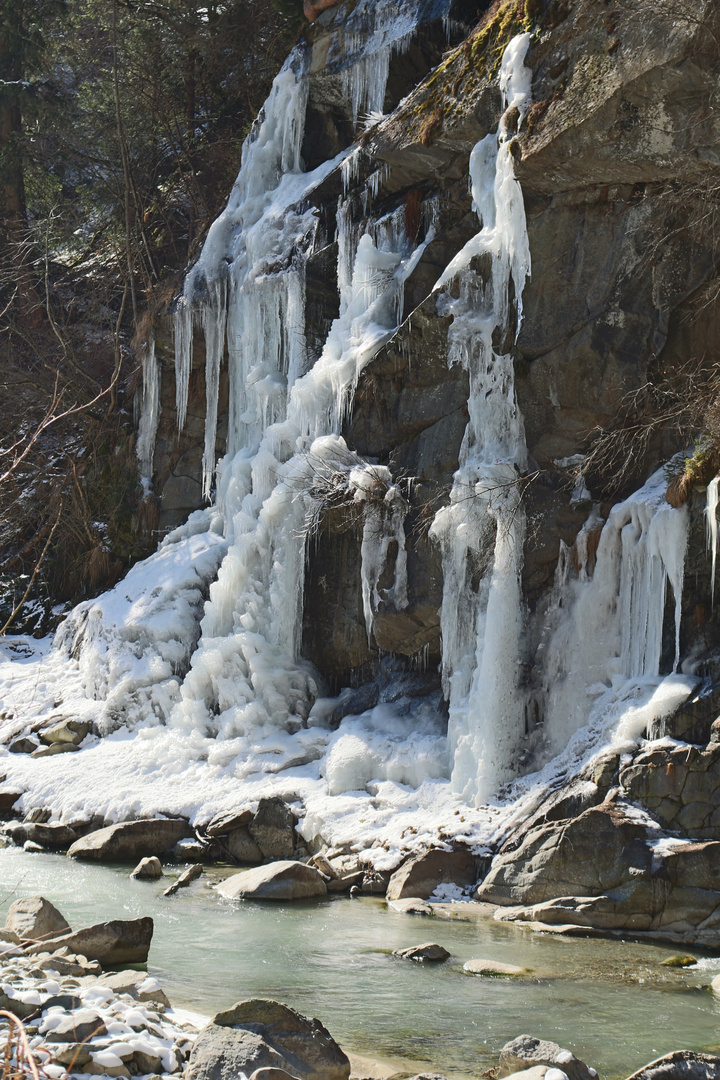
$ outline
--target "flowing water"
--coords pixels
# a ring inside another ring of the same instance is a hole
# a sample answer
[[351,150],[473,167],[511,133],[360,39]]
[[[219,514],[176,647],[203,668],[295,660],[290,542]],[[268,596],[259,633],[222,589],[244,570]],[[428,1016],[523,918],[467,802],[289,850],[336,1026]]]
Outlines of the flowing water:
[[[720,960],[703,959],[698,969],[661,968],[660,961],[676,952],[673,947],[593,938],[566,938],[535,934],[484,918],[463,918],[468,906],[453,905],[460,917],[434,919],[393,913],[380,898],[332,898],[319,902],[233,906],[217,897],[205,884],[218,879],[219,870],[168,900],[160,895],[167,882],[134,882],[127,869],[74,863],[62,856],[31,854],[10,848],[0,851],[3,914],[15,896],[41,892],[53,900],[74,926],[113,917],[128,918],[151,914],[156,922],[149,966],[175,1004],[209,1013],[243,998],[261,995],[278,999],[322,1020],[346,1051],[396,1061],[398,1071],[436,1070],[450,1077],[477,1077],[496,1064],[501,1046],[524,1032],[559,1042],[598,1069],[602,1079],[625,1076],[644,1063],[675,1048],[720,1048],[720,1001],[706,987],[720,967]],[[464,974],[461,964],[475,956],[532,968],[531,976],[520,980],[476,977]],[[395,959],[388,951],[430,940],[443,944],[453,956],[446,964],[431,966]]]

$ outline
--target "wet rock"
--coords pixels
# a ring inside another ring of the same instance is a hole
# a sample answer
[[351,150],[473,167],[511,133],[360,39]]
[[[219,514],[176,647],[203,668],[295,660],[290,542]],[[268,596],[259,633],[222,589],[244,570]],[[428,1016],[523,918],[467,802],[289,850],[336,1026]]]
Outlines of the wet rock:
[[58,823],[49,824],[32,823],[23,826],[27,841],[37,844],[42,848],[50,850],[67,850],[77,839],[76,833],[70,826]]
[[5,929],[16,934],[21,938],[37,940],[60,936],[71,927],[62,914],[52,903],[42,896],[32,896],[16,900],[9,909],[5,921]]
[[159,859],[155,856],[151,856],[142,859],[131,873],[131,877],[142,880],[155,880],[163,876],[162,866]]
[[422,962],[441,962],[447,960],[451,954],[443,947],[436,943],[425,943],[419,945],[397,950],[393,950],[393,955],[406,959]]
[[54,1042],[82,1043],[95,1036],[106,1035],[106,1027],[101,1017],[91,1009],[79,1009],[62,1020],[59,1025],[45,1035]]
[[187,821],[180,819],[154,818],[119,823],[93,832],[75,842],[68,851],[68,855],[73,858],[103,861],[124,861],[138,859],[144,856],[159,856],[171,850],[178,841],[192,833]]
[[281,797],[261,798],[256,812],[248,827],[251,838],[255,842],[265,858],[286,859],[292,857],[296,840],[295,827],[296,819],[290,808]]
[[477,868],[475,856],[465,850],[446,850],[434,848],[412,857],[393,873],[387,888],[387,899],[392,901],[407,898],[415,898],[428,899],[440,883],[452,883],[465,887],[473,885],[477,879]]
[[[114,920],[79,929],[73,932],[65,934],[53,940],[53,948],[67,947],[68,950],[82,955],[90,960],[95,960],[104,966],[114,966],[130,963],[141,963],[146,962],[153,933],[154,926],[152,918],[146,917],[132,920]],[[47,946],[35,945],[25,950],[27,955],[34,955],[41,952]]]
[[91,726],[88,722],[71,719],[65,719],[57,724],[40,732],[40,737],[43,742],[49,745],[63,743],[79,745],[90,731]]
[[517,977],[529,974],[529,969],[510,964],[490,960],[476,959],[472,959],[463,964],[463,970],[471,974],[492,977],[500,976],[511,977]]
[[354,887],[359,887],[363,879],[363,872],[361,871],[356,873],[343,876],[330,878],[326,883],[328,892],[343,892],[348,891]]
[[684,955],[678,954],[661,961],[661,966],[665,966],[683,968],[693,966],[697,963],[697,958],[689,955]]
[[177,880],[164,890],[163,895],[168,896],[173,895],[180,889],[188,886],[203,874],[203,868],[202,864],[193,864],[181,873]]
[[569,1080],[596,1080],[597,1074],[571,1052],[563,1049],[557,1044],[527,1035],[522,1035],[503,1046],[500,1055],[499,1077],[505,1077],[517,1072],[537,1066],[545,1066],[562,1070]]
[[284,1055],[274,1048],[259,1034],[253,1031],[223,1027],[213,1023],[204,1028],[193,1045],[184,1080],[236,1080],[242,1074],[248,1076],[260,1068],[276,1068],[283,1071],[288,1071],[294,1076],[298,1076]]
[[720,1058],[715,1056],[686,1050],[680,1050],[666,1055],[650,1063],[631,1075],[627,1080],[720,1080]]
[[430,904],[418,898],[409,897],[399,900],[388,901],[388,907],[399,913],[419,915],[434,915],[434,911]]
[[215,1016],[213,1024],[223,1028],[242,1029],[259,1034],[270,1046],[285,1058],[286,1065],[274,1066],[284,1068],[295,1076],[312,1080],[347,1080],[350,1073],[350,1064],[348,1058],[319,1020],[306,1017],[281,1003],[267,999],[250,999],[241,1002]]
[[283,860],[263,866],[243,871],[228,878],[218,887],[218,892],[228,899],[287,900],[308,898],[325,895],[327,891],[326,883],[321,873],[315,868],[303,863],[287,860]]

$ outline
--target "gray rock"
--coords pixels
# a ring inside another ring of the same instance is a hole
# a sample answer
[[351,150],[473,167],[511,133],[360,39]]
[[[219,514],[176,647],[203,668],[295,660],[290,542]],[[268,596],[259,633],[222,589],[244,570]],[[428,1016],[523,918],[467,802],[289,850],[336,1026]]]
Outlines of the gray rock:
[[169,887],[164,890],[163,895],[168,896],[173,895],[180,889],[188,886],[203,874],[203,868],[202,864],[194,864],[184,870],[176,880]]
[[468,850],[454,850],[448,851],[437,848],[428,850],[407,860],[391,877],[387,890],[387,900],[398,900],[406,898],[428,899],[440,883],[453,883],[466,888],[477,881],[477,860]]
[[46,1041],[55,1042],[82,1043],[95,1036],[106,1035],[106,1028],[104,1022],[98,1014],[90,1009],[80,1009],[63,1019],[59,1026],[44,1035]]
[[68,851],[69,857],[102,861],[125,861],[138,859],[144,856],[159,856],[172,849],[179,840],[192,833],[187,821],[180,819],[154,818],[119,823],[93,832],[75,842]]
[[288,860],[285,860],[243,871],[228,878],[217,888],[220,894],[229,899],[250,899],[289,900],[313,897],[325,895],[327,891],[326,883],[321,873],[315,868],[303,863]]
[[21,737],[12,741],[7,748],[10,753],[17,754],[31,754],[38,749],[40,744],[34,739],[27,737]]
[[420,945],[397,950],[393,950],[393,955],[406,959],[423,962],[425,961],[436,962],[442,962],[449,958],[451,954],[443,947],[436,943],[425,943]]
[[23,819],[23,824],[45,824],[50,820],[52,813],[49,808],[38,807],[34,807],[27,813]]
[[26,840],[37,844],[43,848],[51,850],[65,850],[71,846],[77,838],[76,833],[70,826],[58,823],[49,824],[37,823],[30,823],[21,827],[25,829]]
[[248,827],[250,835],[261,851],[265,858],[286,859],[292,857],[296,842],[295,825],[296,820],[290,808],[281,797],[261,798],[256,812]]
[[463,970],[471,974],[494,977],[499,976],[516,977],[525,975],[529,973],[529,969],[496,961],[479,959],[472,959],[463,964]]
[[[66,947],[70,951],[80,954],[90,960],[95,960],[104,966],[114,966],[130,963],[144,963],[147,959],[154,928],[152,917],[146,917],[132,920],[115,920],[79,929],[54,939],[52,944],[55,949]],[[25,950],[27,955],[35,955],[48,948],[41,944],[32,946]]]
[[31,758],[42,758],[70,752],[77,752],[80,748],[73,743],[65,742],[58,742],[47,745],[43,745],[31,753]]
[[267,999],[250,999],[241,1002],[215,1016],[213,1024],[221,1027],[246,1030],[257,1034],[285,1059],[286,1064],[259,1064],[254,1067],[279,1067],[304,1080],[347,1080],[350,1072],[349,1059],[319,1020],[306,1017],[281,1003]]
[[131,877],[142,880],[155,880],[163,876],[162,866],[159,859],[155,856],[142,858],[131,874]]
[[249,1080],[298,1080],[293,1075],[282,1069],[271,1067],[257,1068],[251,1075]]
[[63,1046],[53,1049],[53,1059],[54,1063],[67,1067],[69,1071],[74,1071],[70,1068],[75,1066],[81,1068],[92,1060],[91,1054],[86,1045],[74,1042],[70,1042]]
[[213,837],[224,836],[236,829],[238,829],[248,825],[254,816],[252,809],[245,808],[240,810],[227,811],[223,812],[212,819],[205,830],[208,836]]
[[107,986],[118,994],[128,994],[140,1002],[157,1002],[162,1004],[166,1007],[171,1007],[171,1003],[162,989],[140,989],[148,980],[147,972],[130,969],[103,975],[101,981],[103,986]]
[[251,836],[247,826],[240,826],[223,835],[218,841],[232,858],[241,863],[260,863],[264,858],[263,853]]
[[650,1063],[631,1075],[627,1080],[720,1080],[720,1057],[686,1050],[679,1050],[666,1055]]
[[247,1076],[261,1068],[276,1068],[300,1076],[291,1067],[287,1058],[271,1046],[261,1035],[249,1030],[237,1030],[212,1023],[201,1031],[193,1046],[185,1074],[185,1080],[236,1080],[242,1072]]
[[8,911],[5,922],[5,929],[12,932],[25,939],[41,940],[59,936],[70,929],[70,925],[54,905],[43,896],[33,896],[16,900]]
[[172,850],[173,857],[179,860],[206,863],[219,854],[219,849],[217,844],[211,844],[201,841],[194,837],[189,837],[179,841]]
[[564,1050],[557,1044],[527,1035],[522,1035],[503,1046],[500,1055],[499,1078],[537,1066],[544,1066],[561,1069],[570,1080],[595,1080],[588,1067],[584,1062],[574,1056],[570,1051]]
[[388,907],[399,913],[431,916],[435,914],[432,906],[419,898],[408,897],[403,900],[388,900]]
[[42,731],[40,737],[44,743],[49,745],[67,743],[75,745],[79,745],[90,731],[90,724],[86,722],[72,719],[66,719],[53,726]]

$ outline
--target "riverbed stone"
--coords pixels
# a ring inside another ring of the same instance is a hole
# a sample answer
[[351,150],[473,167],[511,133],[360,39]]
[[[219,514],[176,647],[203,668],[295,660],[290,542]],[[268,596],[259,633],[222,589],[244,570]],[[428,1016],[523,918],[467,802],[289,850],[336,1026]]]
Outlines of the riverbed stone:
[[716,1056],[687,1050],[679,1050],[666,1055],[648,1064],[631,1075],[627,1080],[720,1080],[720,1058]]
[[193,833],[185,819],[154,818],[118,823],[90,833],[75,842],[68,851],[68,857],[101,861],[126,861],[154,855],[159,856],[172,849],[179,840]]
[[498,1077],[505,1077],[517,1072],[537,1066],[561,1069],[570,1080],[596,1080],[596,1076],[590,1070],[588,1066],[571,1052],[562,1048],[558,1044],[528,1035],[521,1035],[506,1044],[501,1050]]
[[70,925],[58,909],[47,898],[38,895],[15,900],[9,909],[5,921],[5,929],[17,934],[20,938],[38,940],[56,937],[70,930]]
[[399,900],[388,900],[388,907],[399,913],[407,914],[431,916],[435,914],[434,910],[430,904],[417,897],[410,897]]
[[406,898],[415,898],[428,899],[440,883],[452,883],[464,887],[469,887],[477,881],[477,870],[476,859],[467,849],[447,850],[435,848],[411,857],[391,875],[386,894],[388,900],[398,900]]
[[296,841],[295,827],[296,819],[287,803],[281,797],[268,797],[260,799],[257,810],[248,826],[249,833],[265,858],[286,859],[292,856]]
[[199,878],[203,873],[203,868],[202,864],[193,864],[185,869],[176,880],[164,890],[163,895],[168,896],[173,895],[182,888],[188,887],[191,883]]
[[[114,966],[131,963],[144,963],[147,959],[154,928],[153,920],[149,916],[132,920],[114,920],[82,928],[53,939],[53,949],[59,949],[64,946],[70,951],[81,954],[89,960],[96,960],[103,966]],[[46,945],[38,944],[25,950],[27,955],[34,955],[46,949]]]
[[277,862],[243,871],[228,878],[218,886],[218,893],[229,899],[282,900],[291,900],[322,896],[327,893],[326,883],[322,875],[316,868],[299,862],[288,860],[282,860]]
[[442,946],[436,943],[429,942],[401,949],[393,950],[393,955],[405,959],[421,962],[442,962],[448,959],[451,954]]
[[37,844],[44,849],[59,851],[68,849],[77,839],[75,831],[68,825],[57,823],[30,823],[21,827],[25,830],[25,843],[30,842]]
[[258,1034],[287,1060],[286,1069],[294,1075],[309,1080],[347,1080],[350,1073],[349,1059],[319,1020],[307,1017],[277,1001],[259,998],[242,1001],[216,1015],[212,1023],[221,1027],[251,1031]]
[[463,970],[471,974],[476,975],[494,977],[519,977],[529,974],[529,969],[514,965],[491,960],[477,959],[470,959],[463,966]]
[[130,877],[142,880],[155,880],[163,876],[162,866],[160,860],[155,856],[142,858],[132,872]]
[[202,1030],[193,1046],[185,1074],[185,1080],[235,1080],[243,1073],[248,1076],[260,1068],[276,1068],[290,1072],[294,1077],[299,1075],[285,1056],[268,1043],[260,1034],[249,1030],[237,1030],[212,1023]]

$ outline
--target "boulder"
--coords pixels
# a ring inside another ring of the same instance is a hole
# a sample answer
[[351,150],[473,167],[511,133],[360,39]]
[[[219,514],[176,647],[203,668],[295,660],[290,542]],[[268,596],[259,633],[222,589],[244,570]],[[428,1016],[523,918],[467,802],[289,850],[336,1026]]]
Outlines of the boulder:
[[82,1043],[95,1036],[106,1035],[106,1027],[101,1017],[94,1011],[90,1009],[79,1009],[61,1020],[59,1025],[51,1030],[44,1033],[46,1039],[55,1042]]
[[[152,917],[146,917],[132,920],[115,920],[79,929],[53,939],[53,948],[58,949],[64,946],[71,952],[78,953],[90,960],[96,960],[103,966],[113,966],[131,963],[144,963],[147,959],[154,928]],[[40,944],[31,946],[25,950],[26,954],[33,955],[47,949],[47,945]]]
[[529,973],[529,969],[510,964],[490,960],[476,959],[472,959],[463,964],[463,970],[471,974],[492,977],[499,976],[516,977],[525,975]]
[[293,900],[325,895],[327,891],[326,883],[321,873],[315,868],[299,862],[288,860],[283,860],[256,868],[245,870],[226,879],[218,888],[219,893],[229,899],[246,899]]
[[55,755],[78,751],[79,747],[73,743],[67,742],[57,742],[50,744],[42,745],[32,752],[30,756],[33,758],[42,758]]
[[239,863],[258,863],[263,861],[263,853],[251,836],[247,826],[243,825],[233,829],[218,839],[229,855]]
[[597,1074],[571,1052],[563,1049],[558,1044],[526,1035],[522,1035],[507,1043],[501,1050],[498,1076],[503,1077],[538,1066],[545,1066],[562,1070],[569,1080],[596,1080]]
[[214,1017],[213,1024],[223,1028],[240,1029],[257,1034],[280,1055],[285,1059],[286,1064],[277,1066],[304,1080],[347,1080],[350,1073],[349,1059],[319,1020],[306,1017],[284,1004],[268,999],[250,999],[238,1003]]
[[40,737],[43,742],[49,745],[60,743],[79,745],[89,733],[91,725],[87,722],[71,719],[65,719],[57,724],[40,732]]
[[0,789],[0,813],[4,814],[9,812],[15,805],[22,796],[23,792],[20,792],[15,789]]
[[155,880],[163,876],[162,866],[159,859],[155,856],[142,858],[132,872],[131,877],[142,880]]
[[236,1080],[243,1074],[247,1076],[262,1068],[274,1068],[290,1072],[294,1076],[299,1076],[286,1057],[269,1044],[261,1035],[249,1030],[237,1030],[212,1023],[201,1031],[192,1048],[184,1080]]
[[160,1003],[166,1007],[171,1007],[171,1003],[155,978],[148,977],[147,972],[129,969],[102,976],[100,984],[111,989],[117,994],[128,994],[139,1002],[155,1002]]
[[387,898],[394,901],[406,898],[415,898],[428,899],[440,883],[452,883],[465,887],[473,885],[477,880],[477,860],[468,850],[446,850],[434,848],[412,857],[393,873],[387,888]]
[[169,887],[164,890],[163,895],[168,896],[173,895],[180,889],[188,886],[203,874],[203,868],[202,864],[193,864],[184,870],[176,880]]
[[443,947],[436,943],[425,943],[419,945],[397,950],[393,950],[393,955],[398,957],[421,962],[427,961],[432,962],[441,962],[447,960],[451,954]]
[[215,816],[206,827],[205,831],[209,837],[217,837],[224,836],[236,829],[247,826],[253,818],[253,811],[247,808],[240,810],[225,811]]
[[10,753],[17,754],[31,754],[39,748],[39,743],[34,739],[27,737],[21,737],[10,742],[7,748]]
[[686,1050],[679,1050],[666,1055],[650,1063],[631,1075],[627,1080],[720,1080],[720,1057]]
[[75,832],[70,826],[58,823],[49,824],[39,823],[30,823],[21,827],[25,830],[26,840],[36,844],[45,849],[54,850],[66,850],[76,841],[77,837]]
[[75,842],[68,851],[69,857],[101,861],[125,861],[138,859],[144,856],[159,856],[172,849],[179,840],[191,834],[192,830],[184,819],[153,818],[119,823],[90,833]]
[[260,799],[257,810],[248,827],[251,838],[255,842],[265,858],[287,859],[291,857],[294,851],[296,838],[295,829],[296,818],[287,804],[281,797],[270,797]]
[[14,933],[23,939],[39,940],[59,936],[70,930],[70,925],[55,906],[43,896],[33,896],[16,900],[9,909],[5,921],[5,929]]

